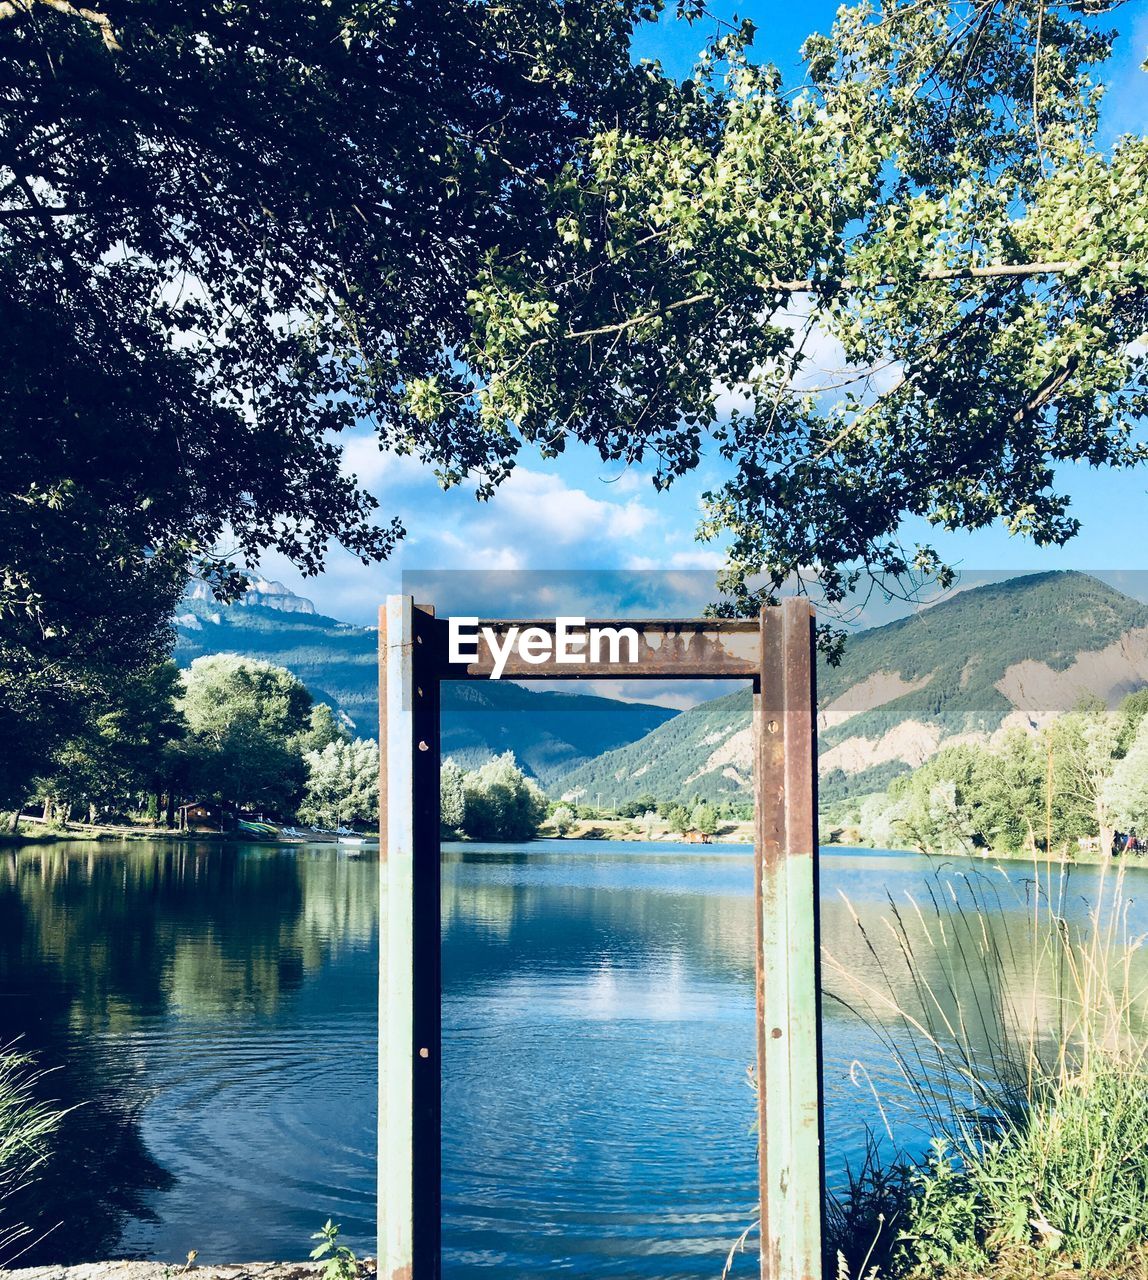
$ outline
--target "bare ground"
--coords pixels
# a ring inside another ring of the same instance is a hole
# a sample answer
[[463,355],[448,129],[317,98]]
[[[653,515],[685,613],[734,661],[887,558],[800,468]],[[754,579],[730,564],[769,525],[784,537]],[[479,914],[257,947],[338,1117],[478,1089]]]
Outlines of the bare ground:
[[[317,1280],[323,1264],[316,1262],[267,1262],[191,1265],[150,1261],[106,1261],[68,1266],[58,1265],[13,1269],[0,1269],[2,1280]],[[359,1276],[366,1280],[375,1276],[375,1263],[372,1258],[359,1262]]]

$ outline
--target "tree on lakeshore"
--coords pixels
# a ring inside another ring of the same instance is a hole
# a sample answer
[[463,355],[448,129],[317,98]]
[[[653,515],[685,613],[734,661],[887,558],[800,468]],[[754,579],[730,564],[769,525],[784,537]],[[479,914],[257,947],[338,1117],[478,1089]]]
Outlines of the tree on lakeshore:
[[440,825],[444,836],[455,837],[465,829],[466,803],[465,785],[466,773],[453,757],[448,757],[441,763],[440,776]]
[[711,836],[717,833],[717,816],[713,807],[705,801],[699,801],[692,809],[690,815],[690,828],[706,836]]
[[631,819],[642,817],[649,812],[657,809],[658,802],[656,797],[647,792],[640,795],[634,799],[622,802],[617,808],[618,817]]
[[183,687],[174,663],[165,662],[139,676],[129,675],[119,681],[110,708],[93,708],[84,726],[54,756],[50,772],[38,782],[37,791],[45,805],[45,817],[68,821],[78,807],[88,821],[97,821],[101,816],[137,807],[143,796],[155,798],[164,790],[169,748],[183,737],[186,729],[175,702]]
[[1148,713],[1148,686],[1126,697],[1117,710],[1118,722],[1114,754],[1119,760],[1127,755]]
[[1112,820],[1107,803],[1107,787],[1118,739],[1118,723],[1098,699],[1087,700],[1075,711],[1054,720],[1046,730],[1052,755],[1054,820],[1063,840],[1070,844],[1082,837],[1098,836],[1102,852],[1110,849],[1113,835]]
[[685,805],[678,803],[670,806],[665,814],[665,819],[671,830],[681,835],[685,834],[690,828],[690,811]]
[[231,655],[216,655],[197,658],[183,676],[184,691],[179,705],[187,722],[192,747],[198,751],[192,772],[203,794],[231,809],[248,807],[283,816],[292,815],[302,796],[308,773],[300,746],[312,729],[312,697],[304,685],[286,669],[261,661]]
[[320,752],[333,743],[347,743],[348,733],[341,723],[334,709],[326,703],[315,703],[311,709],[308,728],[299,735],[296,740],[298,747],[305,755],[311,752]]
[[574,813],[569,805],[561,804],[556,806],[550,816],[550,823],[556,835],[561,838],[567,835],[574,825],[575,819]]
[[311,730],[313,701],[305,685],[288,670],[265,661],[228,653],[198,657],[183,675],[182,710],[191,731],[205,742],[218,746],[237,723],[241,722],[284,741],[300,738]]
[[982,753],[979,760],[978,781],[981,803],[980,822],[988,844],[1013,853],[1025,847],[1032,851],[1047,839],[1047,759],[1040,742],[1022,729],[1016,728],[1008,731],[995,749]]
[[970,853],[984,843],[980,811],[981,752],[977,747],[962,744],[943,749],[912,772],[894,780],[889,793],[899,804],[897,815],[898,824],[913,846],[931,853],[956,852]]
[[304,756],[308,772],[304,795],[298,808],[301,821],[327,827],[357,823],[370,824],[377,823],[379,814],[379,749],[376,740],[356,739],[350,742],[340,739],[329,743],[321,750],[309,750]]
[[468,836],[477,840],[514,841],[533,839],[545,818],[549,807],[545,796],[534,780],[526,776],[516,762],[513,753],[508,751],[488,761],[478,769],[465,775],[464,782],[465,807],[463,829]]
[[1141,717],[1139,727],[1123,758],[1116,761],[1104,789],[1105,809],[1113,826],[1127,832],[1134,832],[1142,838],[1148,837],[1148,719]]

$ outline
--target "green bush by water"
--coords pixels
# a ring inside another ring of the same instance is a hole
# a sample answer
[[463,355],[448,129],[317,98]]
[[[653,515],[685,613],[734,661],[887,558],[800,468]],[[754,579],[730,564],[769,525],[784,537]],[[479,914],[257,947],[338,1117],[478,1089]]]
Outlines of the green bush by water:
[[986,1270],[996,1262],[1029,1252],[1052,1265],[1077,1267],[1088,1273],[1109,1269],[1148,1242],[1148,1077],[1107,1062],[1094,1068],[1089,1077],[1056,1084],[1044,1081],[1026,1118],[999,1138],[986,1140],[976,1150],[950,1148],[943,1140],[936,1144],[925,1169],[918,1175],[902,1239],[906,1261],[928,1269]]

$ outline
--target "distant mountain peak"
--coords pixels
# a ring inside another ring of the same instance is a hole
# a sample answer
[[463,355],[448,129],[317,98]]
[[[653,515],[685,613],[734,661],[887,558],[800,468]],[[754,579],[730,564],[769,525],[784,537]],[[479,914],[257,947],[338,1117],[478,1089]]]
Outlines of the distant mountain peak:
[[[316,615],[316,609],[313,602],[294,593],[282,583],[262,578],[252,578],[247,592],[235,604],[240,607],[259,607],[272,609],[286,613]],[[195,582],[188,590],[185,596],[186,601],[218,606],[209,585],[203,582]]]

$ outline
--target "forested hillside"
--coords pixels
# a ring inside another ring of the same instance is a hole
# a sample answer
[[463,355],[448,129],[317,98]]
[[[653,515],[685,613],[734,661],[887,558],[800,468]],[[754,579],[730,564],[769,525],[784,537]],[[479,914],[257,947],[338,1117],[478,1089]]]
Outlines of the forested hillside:
[[[986,740],[1009,724],[1034,730],[1090,693],[1113,707],[1128,693],[1148,683],[1148,607],[1085,574],[1069,572],[1033,575],[968,590],[908,618],[849,637],[841,665],[818,664],[819,740],[823,807],[845,796],[883,789],[893,777],[923,762],[952,740]],[[714,800],[745,792],[751,779],[750,695],[748,688],[688,711],[639,742],[573,770],[553,787],[554,793],[618,803],[643,792],[666,798],[697,795]]]
[[[818,665],[818,701],[823,805],[882,788],[953,741],[986,740],[1009,724],[1034,730],[1090,693],[1110,706],[1148,682],[1148,607],[1083,573],[1046,573],[970,589],[905,619],[851,636],[840,666]],[[541,693],[503,682],[443,686],[443,749],[470,768],[508,749],[557,795],[575,794],[591,803],[617,804],[642,794],[718,799],[745,794],[750,784],[750,696],[747,688],[676,715],[663,708],[571,694]],[[345,713],[360,736],[377,734],[377,633],[304,610],[307,602],[269,583],[242,604],[225,610],[206,599],[186,600],[179,611],[176,658],[184,666],[201,653],[234,652],[268,660],[294,671],[317,698]]]

